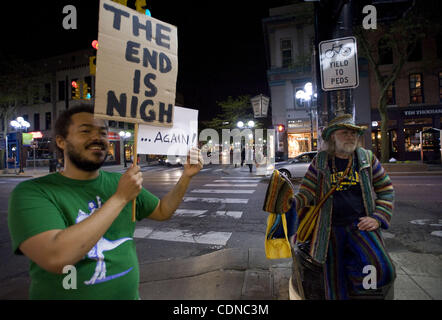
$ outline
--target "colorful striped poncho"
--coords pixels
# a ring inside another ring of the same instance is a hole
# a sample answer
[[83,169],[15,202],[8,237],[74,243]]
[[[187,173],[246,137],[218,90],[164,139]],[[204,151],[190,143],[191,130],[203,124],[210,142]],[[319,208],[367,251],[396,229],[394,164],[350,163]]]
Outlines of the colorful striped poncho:
[[[373,217],[380,222],[381,228],[388,229],[393,211],[394,191],[391,181],[381,164],[371,151],[361,148],[357,148],[356,151],[359,164],[359,172],[364,206],[367,216]],[[299,212],[301,208],[318,203],[320,198],[330,190],[331,186],[330,171],[328,167],[328,157],[326,151],[321,151],[313,160],[306,174],[303,179],[298,192],[294,197],[296,204],[296,211]],[[333,197],[332,195],[324,204],[320,211],[316,227],[313,233],[310,246],[310,254],[314,260],[320,263],[325,263],[326,260],[331,228],[331,220]],[[374,199],[372,190],[376,196]]]

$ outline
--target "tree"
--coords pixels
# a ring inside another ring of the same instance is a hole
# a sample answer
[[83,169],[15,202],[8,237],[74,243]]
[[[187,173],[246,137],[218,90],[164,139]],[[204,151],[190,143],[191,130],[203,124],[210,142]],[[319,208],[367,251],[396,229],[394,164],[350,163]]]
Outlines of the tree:
[[222,129],[235,129],[238,121],[252,120],[253,118],[255,122],[255,128],[262,128],[266,127],[266,119],[260,120],[255,120],[254,117],[252,106],[250,102],[250,95],[243,95],[238,97],[234,98],[230,96],[224,101],[217,102],[217,104],[221,106],[221,113],[215,117],[211,120],[202,122],[202,128],[210,128],[214,129],[220,133]]
[[[377,29],[372,29],[366,30],[361,27],[356,27],[354,32],[358,39],[359,48],[362,55],[368,60],[369,64],[374,72],[379,91],[379,96],[377,104],[381,120],[381,162],[388,162],[390,153],[389,147],[388,128],[388,121],[389,121],[387,109],[388,91],[390,87],[399,76],[405,64],[409,59],[422,39],[426,37],[430,31],[429,28],[434,28],[434,24],[428,23],[432,20],[430,9],[423,4],[423,6],[414,6],[404,13],[403,17],[394,21],[389,21],[382,23],[378,23]],[[394,59],[393,64],[391,68],[385,68],[383,61],[383,53],[390,51]]]

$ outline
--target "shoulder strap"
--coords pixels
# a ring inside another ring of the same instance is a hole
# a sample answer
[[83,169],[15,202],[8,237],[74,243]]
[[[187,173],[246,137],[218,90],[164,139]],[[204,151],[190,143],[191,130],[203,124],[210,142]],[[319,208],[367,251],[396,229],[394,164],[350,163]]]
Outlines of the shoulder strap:
[[339,179],[334,187],[330,189],[318,203],[314,211],[316,213],[322,206],[326,201],[330,195],[334,193],[335,191],[339,186],[343,180],[348,174],[350,171],[352,166],[350,161],[342,177]]

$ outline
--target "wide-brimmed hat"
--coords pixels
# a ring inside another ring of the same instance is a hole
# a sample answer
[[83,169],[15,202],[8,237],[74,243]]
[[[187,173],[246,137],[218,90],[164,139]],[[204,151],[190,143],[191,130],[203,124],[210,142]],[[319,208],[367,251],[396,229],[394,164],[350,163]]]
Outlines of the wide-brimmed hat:
[[326,128],[323,129],[322,136],[323,140],[327,141],[330,137],[331,133],[332,133],[337,130],[342,129],[351,129],[357,131],[358,135],[362,135],[367,128],[364,126],[359,126],[355,124],[354,120],[352,115],[348,114],[344,114],[333,119]]

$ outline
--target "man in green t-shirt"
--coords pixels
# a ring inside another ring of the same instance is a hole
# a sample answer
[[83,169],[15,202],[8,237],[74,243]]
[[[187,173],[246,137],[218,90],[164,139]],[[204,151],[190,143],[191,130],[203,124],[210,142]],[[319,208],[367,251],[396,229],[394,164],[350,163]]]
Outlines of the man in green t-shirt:
[[190,150],[181,178],[171,191],[160,200],[142,187],[143,178],[139,167],[135,163],[123,174],[106,172],[99,170],[106,158],[109,146],[107,126],[103,120],[93,118],[93,107],[83,105],[66,110],[58,119],[55,128],[57,149],[62,152],[64,159],[64,170],[59,173],[53,173],[43,177],[22,182],[13,191],[9,200],[8,221],[14,253],[26,255],[30,260],[30,274],[31,280],[30,299],[138,299],[139,267],[133,237],[135,225],[131,218],[132,212],[132,200],[136,199],[136,219],[140,220],[147,217],[154,220],[166,220],[171,217],[180,204],[189,184],[191,178],[202,169],[202,160],[200,152],[197,148]]

